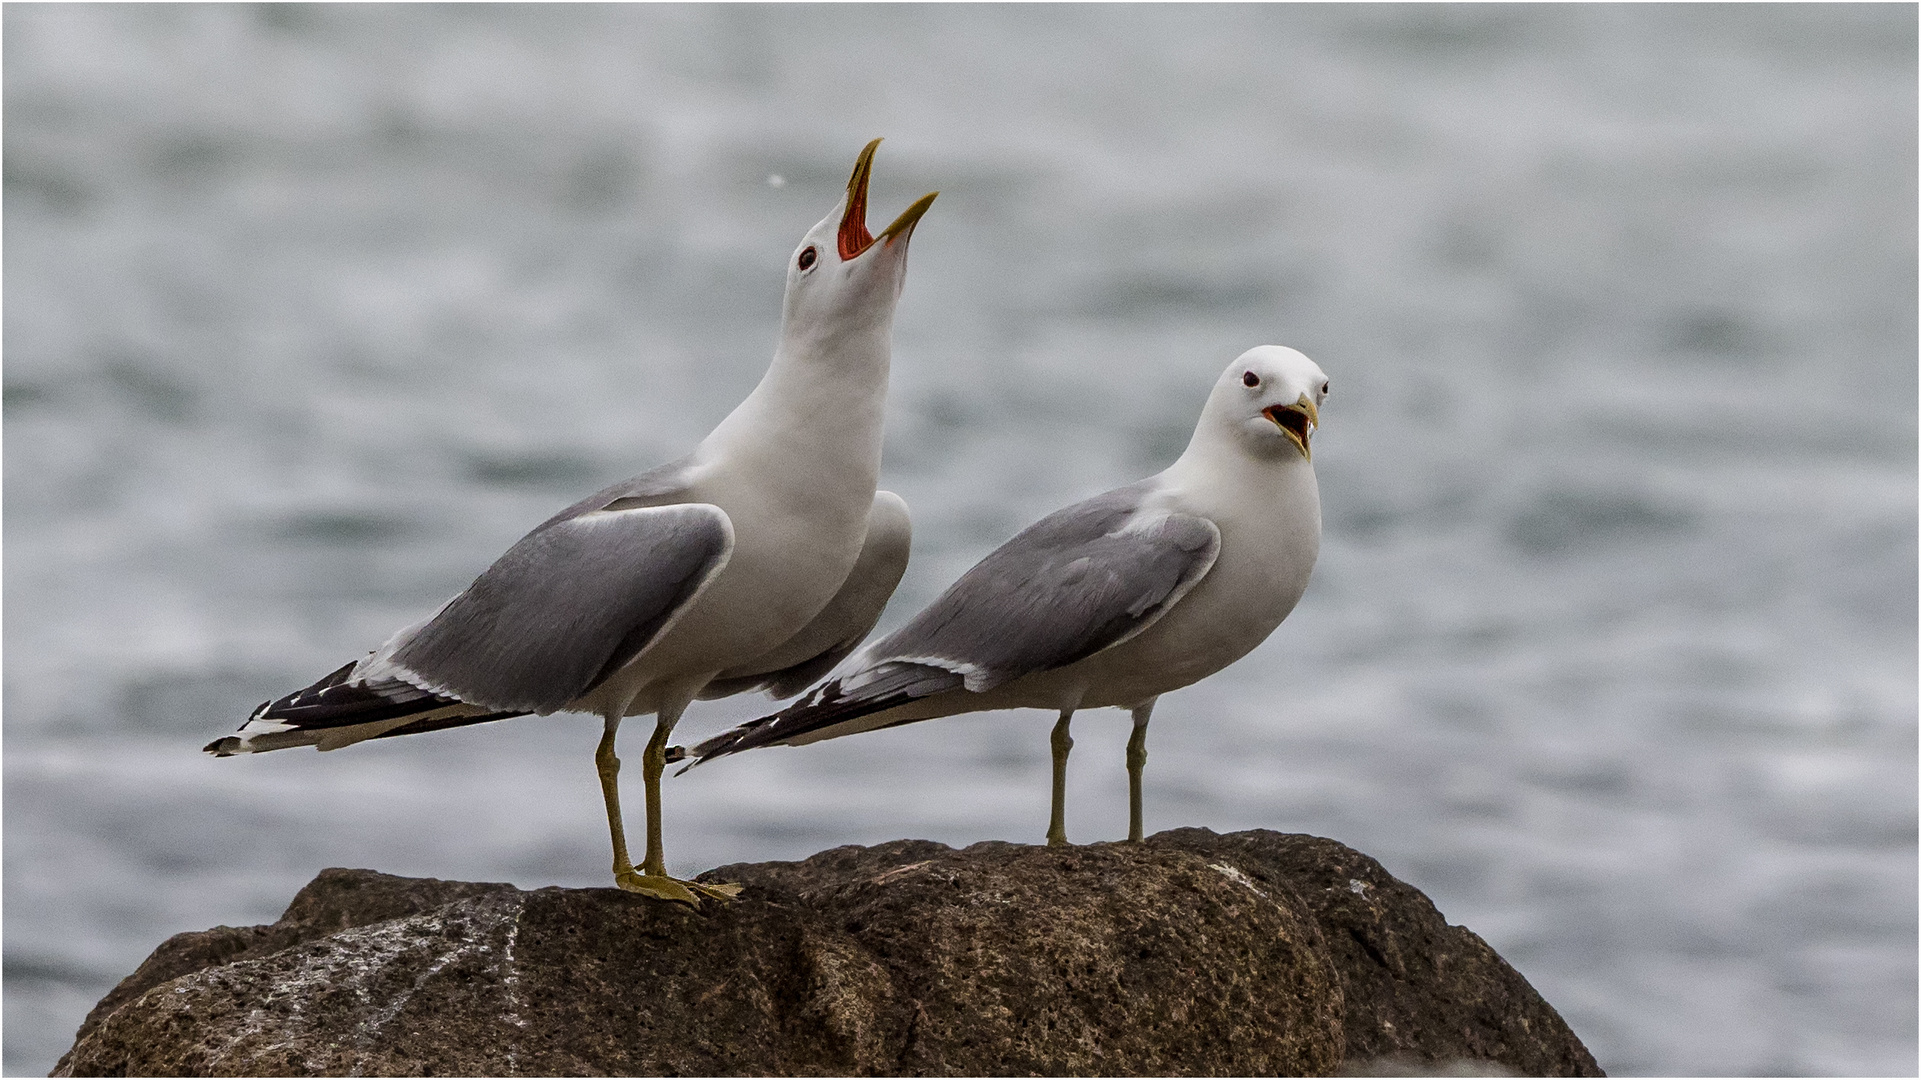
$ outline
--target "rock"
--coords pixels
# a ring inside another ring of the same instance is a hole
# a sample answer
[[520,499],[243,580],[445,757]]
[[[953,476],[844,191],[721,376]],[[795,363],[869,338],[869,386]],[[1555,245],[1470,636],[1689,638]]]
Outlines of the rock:
[[[1557,1013],[1522,977],[1473,931],[1449,924],[1423,893],[1393,877],[1372,858],[1327,839],[1259,830],[1221,836],[1205,829],[1179,829],[1151,836],[1148,845],[1173,847],[1239,866],[1265,886],[1290,891],[1304,904],[1319,927],[1342,981],[1346,1068],[1351,1071],[1380,1058],[1386,1071],[1357,1075],[1411,1075],[1404,1063],[1430,1062],[1453,1069],[1463,1062],[1494,1062],[1527,1076],[1601,1076],[1598,1064]],[[1436,1075],[1488,1075],[1456,1072]]]
[[702,876],[746,884],[741,900],[694,910],[609,889],[574,890],[397,878],[368,871],[324,870],[272,926],[216,929],[174,936],[96,1006],[53,1075],[1098,1074],[1380,1075],[1382,1067],[1450,1074],[1603,1075],[1557,1014],[1476,935],[1447,923],[1426,899],[1364,856],[1329,840],[1259,831],[1227,835],[1191,829],[1159,834],[1144,844],[1049,848],[984,842],[960,851],[922,840],[833,849],[798,863],[734,864]]

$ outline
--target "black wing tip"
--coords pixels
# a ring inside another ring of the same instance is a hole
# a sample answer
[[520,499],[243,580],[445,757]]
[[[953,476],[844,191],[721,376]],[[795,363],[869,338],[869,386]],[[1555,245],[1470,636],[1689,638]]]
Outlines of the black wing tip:
[[[732,754],[761,744],[757,742],[750,744],[746,743],[756,729],[770,722],[774,717],[767,717],[744,724],[691,747],[674,747],[669,749],[668,761],[687,761],[685,765],[676,772],[676,776],[685,774],[689,770],[711,759]],[[680,756],[673,756],[677,750]]]
[[677,776],[711,759],[729,755],[771,744],[791,732],[779,723],[792,713],[807,706],[808,702],[801,702],[768,716],[749,721],[689,748],[670,747],[668,761],[688,760],[687,764],[676,772]]
[[223,757],[236,756],[239,752],[241,741],[238,737],[228,736],[213,741],[203,747],[203,751],[216,757]]
[[772,745],[779,745],[791,738],[912,701],[913,695],[897,692],[870,699],[841,698],[841,682],[836,678],[778,712],[747,722],[687,749],[681,748],[691,759],[676,775],[712,759]]
[[379,683],[349,682],[347,678],[356,664],[350,663],[322,678],[317,683],[257,706],[247,721],[277,722],[293,729],[308,730],[351,726],[432,711],[465,702],[458,698],[390,678]]

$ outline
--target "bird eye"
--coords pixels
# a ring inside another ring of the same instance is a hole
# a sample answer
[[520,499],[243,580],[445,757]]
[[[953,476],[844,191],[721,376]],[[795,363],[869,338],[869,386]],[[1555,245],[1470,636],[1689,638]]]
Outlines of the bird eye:
[[1249,388],[1259,387],[1261,380],[1253,371],[1244,372],[1242,383]]
[[817,252],[813,246],[809,246],[799,254],[797,262],[798,268],[804,271],[814,265],[817,259]]
[[1328,394],[1331,385],[1331,381],[1324,381],[1323,385],[1321,389],[1321,394],[1324,396]]

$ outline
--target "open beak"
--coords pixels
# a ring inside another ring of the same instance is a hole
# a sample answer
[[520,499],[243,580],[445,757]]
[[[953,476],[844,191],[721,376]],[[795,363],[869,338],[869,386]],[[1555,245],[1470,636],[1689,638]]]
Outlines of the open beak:
[[[848,184],[847,207],[838,232],[838,250],[842,261],[852,260],[873,245],[876,239],[868,231],[865,221],[868,188],[875,151],[882,140],[877,138],[868,144],[859,155]],[[890,243],[897,237],[906,238],[937,196],[937,192],[926,195],[914,203],[880,234],[879,240]]]
[[1272,406],[1262,412],[1297,446],[1305,459],[1311,460],[1310,436],[1318,426],[1318,411],[1312,400],[1304,392],[1295,404]]

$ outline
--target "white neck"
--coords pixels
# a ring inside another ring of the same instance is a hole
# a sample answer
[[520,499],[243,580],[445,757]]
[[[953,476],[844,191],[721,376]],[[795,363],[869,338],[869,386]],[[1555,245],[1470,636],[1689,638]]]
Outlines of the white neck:
[[865,488],[869,500],[878,474],[889,367],[891,318],[872,324],[804,338],[786,331],[762,382],[705,438],[696,454],[699,461],[730,473],[747,471],[787,488],[797,485],[810,489],[829,483]]

